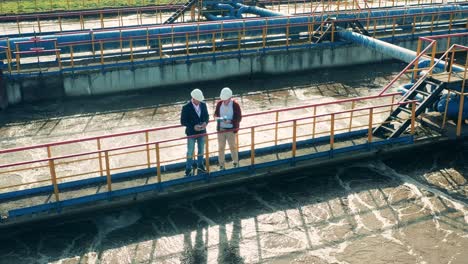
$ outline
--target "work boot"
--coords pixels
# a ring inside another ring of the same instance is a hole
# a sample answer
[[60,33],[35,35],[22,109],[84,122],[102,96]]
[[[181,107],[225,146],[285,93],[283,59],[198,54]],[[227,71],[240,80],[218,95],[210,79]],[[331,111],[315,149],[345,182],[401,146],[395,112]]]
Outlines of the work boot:
[[219,166],[219,171],[225,170],[225,167],[222,165]]
[[193,175],[192,172],[192,170],[190,169],[186,169],[185,172],[185,177],[188,177]]
[[235,168],[239,167],[239,164],[237,163],[233,163],[233,167]]
[[207,171],[204,165],[199,165],[198,168],[198,172],[201,173],[206,173]]

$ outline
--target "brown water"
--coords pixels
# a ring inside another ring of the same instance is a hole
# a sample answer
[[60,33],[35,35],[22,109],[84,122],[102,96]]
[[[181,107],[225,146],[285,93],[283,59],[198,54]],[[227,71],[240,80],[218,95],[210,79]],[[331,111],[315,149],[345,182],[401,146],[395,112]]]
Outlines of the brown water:
[[[303,171],[262,182],[257,182],[194,194],[186,197],[142,203],[108,212],[97,212],[78,216],[73,219],[61,219],[2,231],[0,237],[0,263],[278,263],[468,263],[468,205],[467,164],[468,146],[461,141],[454,145],[405,153],[385,160],[371,160],[331,167]],[[124,95],[43,102],[12,107],[2,114],[2,147],[59,140],[178,122],[180,104],[174,103],[184,101],[192,88],[201,86],[207,97],[215,97],[223,86],[230,86],[239,97],[246,112],[311,103],[322,100],[371,94],[386,83],[403,67],[399,64],[387,64],[318,71],[293,75],[199,84],[173,89],[144,92]]]

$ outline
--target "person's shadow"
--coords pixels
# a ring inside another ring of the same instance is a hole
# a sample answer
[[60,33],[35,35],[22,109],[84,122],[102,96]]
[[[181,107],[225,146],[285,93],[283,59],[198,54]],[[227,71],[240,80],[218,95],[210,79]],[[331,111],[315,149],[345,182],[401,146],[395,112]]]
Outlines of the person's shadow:
[[239,219],[235,219],[233,223],[233,228],[230,241],[228,239],[225,224],[219,226],[219,244],[218,263],[240,264],[244,264],[244,259],[240,255],[239,243],[240,239],[241,224]]
[[[207,245],[203,239],[203,228],[198,227],[196,232],[195,239],[195,244],[192,248],[191,232],[184,233],[184,251],[181,257],[181,263],[186,264],[200,264],[207,263]],[[205,241],[208,241],[208,238],[206,237]]]

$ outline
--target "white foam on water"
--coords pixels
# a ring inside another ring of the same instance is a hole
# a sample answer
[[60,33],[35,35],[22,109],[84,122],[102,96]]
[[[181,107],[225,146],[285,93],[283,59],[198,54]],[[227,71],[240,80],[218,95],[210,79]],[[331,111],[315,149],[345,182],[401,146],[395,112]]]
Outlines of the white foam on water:
[[468,210],[467,212],[468,205],[464,202],[452,197],[449,195],[435,188],[426,185],[419,182],[407,175],[399,173],[382,162],[377,162],[368,167],[373,169],[385,176],[396,178],[404,182],[404,185],[411,189],[414,194],[419,198],[420,198],[424,205],[424,207],[429,209],[437,228],[440,229],[440,225],[438,220],[437,211],[430,200],[427,196],[423,195],[420,189],[430,192],[438,196],[453,205],[455,209],[456,209],[463,213],[465,222],[468,223]]
[[347,195],[348,205],[349,210],[350,209],[351,213],[354,217],[356,224],[356,230],[365,229],[370,231],[370,229],[366,227],[360,215],[360,211],[358,207],[354,202],[353,200],[355,199],[356,194],[351,193],[351,189],[348,183],[343,182],[340,177],[344,170],[342,169],[341,168],[335,176],[336,179],[341,187],[345,189],[349,194]]
[[98,232],[94,240],[91,244],[88,250],[88,253],[84,254],[88,257],[88,263],[91,264],[95,263],[99,263],[99,259],[98,251],[105,237],[110,233],[116,230],[124,228],[132,225],[136,223],[142,216],[140,212],[136,210],[125,210],[116,215],[107,215],[103,217],[98,217],[94,219]]

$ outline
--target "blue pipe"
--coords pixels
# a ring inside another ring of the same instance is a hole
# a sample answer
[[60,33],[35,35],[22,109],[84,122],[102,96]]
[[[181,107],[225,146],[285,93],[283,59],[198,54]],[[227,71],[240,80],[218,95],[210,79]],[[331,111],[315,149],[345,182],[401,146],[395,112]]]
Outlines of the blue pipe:
[[[398,59],[407,63],[411,62],[417,57],[417,53],[411,50],[386,42],[354,32],[343,30],[338,30],[337,33],[339,39],[352,42],[358,44],[367,48],[388,56]],[[444,69],[446,62],[441,60],[435,67],[440,69]],[[427,60],[423,60],[418,63],[418,67],[427,67],[428,65]],[[463,72],[464,68],[453,65],[452,70],[458,72]]]
[[266,9],[254,6],[249,6],[238,3],[235,4],[235,6],[240,9],[238,9],[236,15],[237,18],[242,18],[242,14],[245,13],[249,13],[258,15],[261,17],[268,17],[281,16],[285,16],[284,14]]
[[285,16],[284,14],[278,12],[270,11],[270,10],[254,6],[249,6],[238,3],[234,4],[238,10],[236,12],[234,7],[228,4],[218,4],[212,5],[213,9],[229,10],[229,16],[223,16],[219,17],[212,14],[207,13],[203,15],[209,20],[212,21],[227,20],[243,18],[242,14],[246,13],[258,15],[258,16],[262,17]]
[[341,30],[337,30],[336,33],[339,39],[352,42],[360,45],[380,53],[391,56],[394,58],[398,59],[407,63],[409,63],[418,55],[414,51],[404,48],[370,37],[357,33],[351,31]]
[[[155,36],[161,36],[161,44],[178,43],[186,43],[186,32],[190,32],[205,31],[205,32],[225,30],[223,34],[224,38],[238,38],[239,29],[247,29],[242,32],[247,36],[258,36],[262,35],[262,26],[277,26],[268,30],[270,34],[285,34],[287,29],[286,24],[289,23],[289,29],[291,34],[297,34],[301,32],[308,32],[308,24],[314,22],[318,28],[320,23],[328,18],[327,16],[308,16],[272,17],[267,19],[241,20],[229,21],[221,23],[209,23],[173,25],[163,25],[145,28],[113,30],[109,31],[104,30],[90,31],[82,31],[71,34],[56,34],[41,36],[41,39],[56,39],[58,45],[61,46],[62,53],[66,53],[70,52],[67,43],[72,42],[84,42],[83,45],[74,45],[74,52],[89,52],[93,50],[93,44],[85,43],[95,40],[94,50],[99,50],[99,40],[104,40],[115,39],[116,41],[112,43],[103,43],[104,49],[120,49],[119,38],[140,37],[133,40],[133,46],[147,46],[146,35]],[[351,14],[338,14],[335,19],[356,19],[365,21],[369,15],[372,18],[377,18],[381,16],[390,16],[414,14],[423,14],[431,12],[468,11],[468,6],[452,5],[447,5],[439,7],[421,7],[399,10],[378,11],[364,12],[357,15]],[[19,51],[26,51],[38,46],[47,49],[54,49],[53,41],[48,43],[26,44],[19,45]],[[30,37],[0,39],[0,46],[10,46],[14,51],[16,42],[29,41]],[[189,36],[189,41],[206,40],[211,39],[211,34],[202,34],[199,36]],[[453,19],[467,18],[468,13],[460,13],[460,15],[454,15]],[[150,46],[158,46],[158,38],[150,40]],[[449,19],[449,14],[440,15],[441,19]],[[433,14],[423,15],[424,19],[431,19]],[[127,48],[129,45],[128,41],[123,41],[123,48]],[[6,53],[0,53],[0,59],[5,59]],[[179,35],[171,36],[172,33],[184,33]],[[407,17],[406,19],[408,23],[412,22]],[[235,29],[232,32],[228,29]]]

